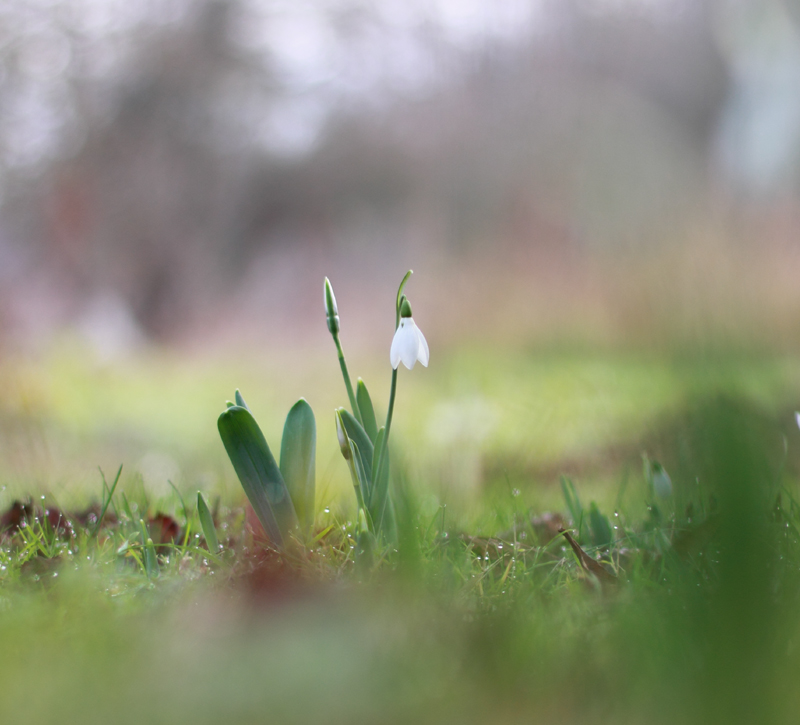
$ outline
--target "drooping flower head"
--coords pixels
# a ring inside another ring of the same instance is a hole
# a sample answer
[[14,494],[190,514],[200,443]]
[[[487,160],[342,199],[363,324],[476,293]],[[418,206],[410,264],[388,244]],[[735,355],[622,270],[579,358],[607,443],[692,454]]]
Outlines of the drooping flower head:
[[397,369],[401,361],[408,369],[412,369],[418,360],[427,368],[429,360],[429,350],[427,342],[423,334],[414,322],[410,305],[407,299],[403,298],[400,310],[400,320],[393,339],[390,351],[390,359],[393,369]]

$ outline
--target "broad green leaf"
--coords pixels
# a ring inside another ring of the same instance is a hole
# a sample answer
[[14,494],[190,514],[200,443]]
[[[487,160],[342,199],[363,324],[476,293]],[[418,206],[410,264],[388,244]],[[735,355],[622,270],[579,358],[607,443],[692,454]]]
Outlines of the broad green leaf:
[[315,510],[315,465],[316,431],[315,419],[311,406],[302,397],[290,410],[287,416],[283,432],[280,459],[280,470],[292,500],[303,533],[307,535],[313,526]]
[[364,472],[367,478],[367,487],[363,489],[363,493],[365,501],[369,501],[371,496],[374,446],[362,425],[360,424],[350,412],[345,409],[341,409],[341,415],[342,423],[348,436],[357,446]]
[[197,499],[197,504],[198,514],[203,532],[209,551],[215,554],[219,553],[219,544],[216,530],[211,513],[201,492],[198,490]]
[[363,424],[365,430],[373,444],[375,443],[377,434],[377,424],[373,406],[369,393],[365,384],[360,377],[357,384],[357,401]]
[[277,546],[282,546],[286,535],[296,526],[297,520],[292,501],[278,466],[260,429],[250,412],[245,407],[235,406],[223,412],[218,418],[218,427],[224,445],[241,483],[269,539]]

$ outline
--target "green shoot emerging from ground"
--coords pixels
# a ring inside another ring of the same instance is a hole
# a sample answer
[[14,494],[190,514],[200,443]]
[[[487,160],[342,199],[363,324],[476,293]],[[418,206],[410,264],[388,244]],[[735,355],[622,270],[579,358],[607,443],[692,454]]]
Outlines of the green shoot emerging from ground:
[[[377,536],[386,545],[395,544],[397,534],[395,509],[390,482],[389,440],[397,388],[397,369],[401,361],[411,370],[418,360],[427,367],[429,359],[428,343],[412,318],[411,306],[403,290],[411,275],[410,269],[404,277],[397,292],[395,306],[395,333],[390,352],[392,371],[388,410],[385,425],[378,429],[373,405],[365,383],[360,377],[355,393],[340,340],[340,321],[336,299],[329,279],[324,279],[324,300],[327,325],[334,341],[352,413],[343,408],[336,409],[336,428],[341,451],[350,470],[358,509],[361,549],[371,552]],[[274,548],[283,549],[294,539],[302,543],[307,540],[314,521],[315,505],[315,477],[316,427],[314,413],[303,398],[291,409],[287,417],[282,440],[280,467],[276,462],[265,438],[238,389],[234,399],[219,417],[218,428],[225,448],[267,539]]]

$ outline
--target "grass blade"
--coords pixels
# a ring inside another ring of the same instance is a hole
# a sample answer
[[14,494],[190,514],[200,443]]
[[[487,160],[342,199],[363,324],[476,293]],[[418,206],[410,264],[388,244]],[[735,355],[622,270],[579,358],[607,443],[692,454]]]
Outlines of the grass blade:
[[[106,499],[104,491],[104,501],[94,529],[91,535],[92,538],[96,537],[98,533],[104,517],[109,505],[110,505],[116,487],[120,479],[123,466],[121,464],[119,468],[114,481],[108,493],[108,497]],[[106,484],[104,475],[101,469],[101,475],[103,479],[104,488],[105,490]]]
[[182,495],[172,481],[168,479],[167,482],[177,497],[182,509],[185,521],[185,527],[189,527],[189,519],[188,510],[185,503],[184,499]]
[[131,523],[135,525],[136,520],[133,515],[131,507],[124,492],[122,492],[123,510],[126,515]]
[[583,509],[579,498],[577,492],[571,479],[566,476],[562,475],[560,481],[563,495],[574,525],[577,528],[579,540],[581,537],[581,533],[583,518]]
[[212,515],[201,492],[198,490],[197,499],[197,506],[198,514],[204,536],[210,552],[217,554],[219,551],[219,543]]

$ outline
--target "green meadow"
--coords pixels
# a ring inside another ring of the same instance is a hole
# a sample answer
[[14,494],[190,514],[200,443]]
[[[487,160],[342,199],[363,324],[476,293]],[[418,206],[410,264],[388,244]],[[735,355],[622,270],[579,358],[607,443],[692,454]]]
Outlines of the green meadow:
[[[2,721],[106,723],[310,723],[551,723],[794,722],[797,705],[800,578],[800,434],[794,416],[800,397],[800,360],[790,354],[477,346],[435,350],[429,368],[401,369],[394,419],[392,488],[397,518],[397,538],[364,555],[350,477],[337,443],[333,410],[348,400],[330,349],[231,356],[154,350],[120,362],[100,363],[75,343],[62,342],[34,358],[7,358],[0,373],[5,391],[0,420],[2,511],[9,515],[14,500],[30,508],[22,526],[7,525],[0,550]],[[312,404],[317,421],[316,510],[310,541],[274,552],[258,537],[245,513],[245,497],[217,433],[216,419],[238,386],[274,450],[287,412],[301,394]],[[347,360],[368,382],[379,420],[384,415],[391,367],[378,356],[354,350]],[[200,490],[211,507],[221,548],[211,553],[195,504]],[[662,463],[672,482],[668,497],[657,496],[652,483],[653,461]],[[164,534],[157,513],[177,525],[175,537]],[[72,523],[67,529],[44,512],[55,510]],[[93,504],[95,518],[78,519]]]

